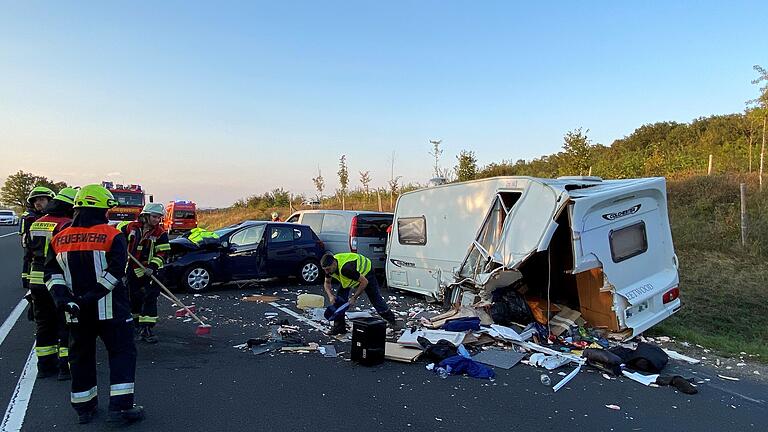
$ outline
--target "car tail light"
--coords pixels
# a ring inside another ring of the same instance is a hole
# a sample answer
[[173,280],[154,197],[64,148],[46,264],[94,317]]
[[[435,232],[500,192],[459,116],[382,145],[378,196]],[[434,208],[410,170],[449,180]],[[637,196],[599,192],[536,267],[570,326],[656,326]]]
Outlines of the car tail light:
[[671,302],[679,298],[679,288],[675,287],[663,294],[663,304],[666,304]]
[[357,252],[358,241],[357,236],[357,216],[354,216],[351,221],[350,230],[349,234],[350,238],[349,243],[351,252]]

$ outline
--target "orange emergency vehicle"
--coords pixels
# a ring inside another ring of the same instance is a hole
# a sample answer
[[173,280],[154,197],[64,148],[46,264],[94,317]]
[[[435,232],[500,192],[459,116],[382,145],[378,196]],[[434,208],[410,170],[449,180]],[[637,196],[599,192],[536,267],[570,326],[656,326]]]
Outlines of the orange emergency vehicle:
[[[125,221],[133,221],[137,220],[138,216],[146,202],[145,193],[141,186],[136,184],[123,185],[114,183],[109,181],[103,181],[101,185],[110,191],[119,204],[117,207],[109,209],[107,213],[110,223],[114,224]],[[151,194],[149,201],[152,202]]]
[[183,200],[177,200],[168,202],[166,209],[166,214],[163,222],[165,230],[169,233],[179,233],[189,231],[197,227],[196,209],[196,205],[193,201]]

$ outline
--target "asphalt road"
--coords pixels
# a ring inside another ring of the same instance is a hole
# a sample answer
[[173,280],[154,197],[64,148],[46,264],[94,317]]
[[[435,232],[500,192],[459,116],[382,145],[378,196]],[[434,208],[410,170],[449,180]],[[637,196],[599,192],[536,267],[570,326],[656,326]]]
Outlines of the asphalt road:
[[[605,380],[598,372],[584,371],[557,393],[540,383],[541,370],[521,364],[507,371],[498,369],[495,381],[458,377],[442,379],[425,369],[425,363],[406,364],[391,362],[368,368],[349,362],[349,343],[332,339],[272,305],[241,302],[243,294],[278,294],[284,307],[295,311],[295,295],[301,290],[320,293],[320,288],[275,283],[247,288],[225,287],[199,297],[186,296],[182,299],[194,304],[214,325],[211,336],[194,336],[195,324],[172,317],[175,308],[161,299],[161,319],[157,332],[161,341],[156,345],[139,345],[136,389],[138,402],[146,407],[147,420],[129,427],[137,431],[175,430],[204,431],[224,430],[233,431],[356,431],[513,430],[540,429],[570,431],[684,431],[765,430],[768,417],[768,392],[764,385],[746,380],[735,382],[718,379],[714,371],[675,363],[667,367],[700,380],[700,394],[688,396],[669,388],[646,387],[626,379]],[[23,313],[0,346],[0,411],[6,413],[4,426],[10,430],[23,419],[22,431],[111,430],[104,421],[108,390],[106,354],[100,350],[99,390],[102,414],[92,425],[79,426],[69,403],[69,383],[48,379],[19,381],[34,341],[34,328]],[[270,330],[264,314],[274,312],[300,327],[305,342],[334,343],[338,352],[345,352],[338,358],[325,358],[318,354],[279,353],[256,355],[232,347],[250,338],[263,336]],[[23,295],[18,277],[20,256],[17,236],[0,237],[0,323],[5,321]],[[28,404],[15,391],[29,387],[34,384]],[[406,296],[399,300],[401,311],[420,300]],[[620,411],[606,408],[609,404],[621,406]],[[0,228],[0,236],[14,229]],[[553,371],[552,382],[562,378]]]

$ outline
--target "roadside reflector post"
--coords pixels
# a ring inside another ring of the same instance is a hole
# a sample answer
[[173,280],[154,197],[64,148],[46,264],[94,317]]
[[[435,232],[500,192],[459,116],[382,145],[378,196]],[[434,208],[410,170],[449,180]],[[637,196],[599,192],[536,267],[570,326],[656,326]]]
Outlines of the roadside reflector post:
[[713,155],[711,154],[709,155],[708,168],[707,175],[711,175],[713,166]]
[[740,183],[740,192],[741,214],[741,242],[743,247],[747,246],[746,245],[747,231],[747,224],[746,201],[746,187],[745,183]]

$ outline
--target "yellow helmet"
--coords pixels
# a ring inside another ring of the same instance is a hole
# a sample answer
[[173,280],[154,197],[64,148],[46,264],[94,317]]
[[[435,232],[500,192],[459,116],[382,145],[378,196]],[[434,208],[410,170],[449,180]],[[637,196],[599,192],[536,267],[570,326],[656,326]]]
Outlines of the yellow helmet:
[[27,202],[31,205],[33,204],[36,198],[41,197],[45,197],[49,199],[53,199],[56,194],[50,188],[42,186],[35,186],[30,192],[27,198]]
[[109,209],[118,206],[119,203],[115,200],[111,192],[99,184],[93,184],[82,187],[77,193],[74,202],[74,208],[90,208]]
[[74,201],[78,192],[77,188],[68,187],[64,187],[66,188],[61,189],[58,194],[53,199],[72,205],[74,205]]

